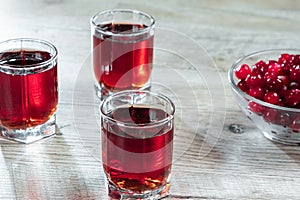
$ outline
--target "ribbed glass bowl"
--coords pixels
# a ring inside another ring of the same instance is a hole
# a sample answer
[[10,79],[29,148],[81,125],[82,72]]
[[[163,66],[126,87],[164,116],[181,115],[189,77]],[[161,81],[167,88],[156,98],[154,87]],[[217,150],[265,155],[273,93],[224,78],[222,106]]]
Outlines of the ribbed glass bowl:
[[274,105],[252,97],[237,87],[239,80],[235,75],[235,70],[242,64],[248,64],[251,68],[256,63],[261,60],[267,61],[270,60],[277,60],[281,54],[285,53],[292,54],[300,54],[300,50],[292,49],[277,49],[275,50],[267,50],[253,53],[243,57],[239,59],[233,64],[229,70],[228,75],[229,82],[235,96],[237,102],[243,112],[256,126],[262,132],[265,137],[273,141],[288,145],[300,145],[300,109],[296,108],[291,108]]

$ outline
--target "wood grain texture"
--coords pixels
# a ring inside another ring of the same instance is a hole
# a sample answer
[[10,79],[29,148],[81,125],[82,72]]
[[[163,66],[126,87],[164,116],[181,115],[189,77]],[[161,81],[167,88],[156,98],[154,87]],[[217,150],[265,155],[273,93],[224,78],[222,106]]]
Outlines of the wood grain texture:
[[[115,8],[131,8],[145,11],[153,15],[157,21],[157,33],[155,37],[155,66],[153,74],[153,89],[165,93],[173,99],[177,109],[175,119],[175,143],[171,195],[166,199],[299,199],[300,177],[300,154],[299,147],[285,146],[273,143],[263,137],[257,128],[243,115],[234,98],[227,80],[227,70],[238,57],[259,50],[274,48],[300,48],[300,0],[253,1],[239,0],[210,1],[198,0],[185,1],[181,0],[149,1],[128,0],[124,1],[60,0],[16,0],[8,1],[0,0],[0,40],[18,37],[34,37],[44,39],[56,45],[59,51],[59,83],[60,88],[59,109],[57,115],[58,134],[54,137],[29,145],[22,145],[0,140],[0,199],[107,199],[103,171],[101,167],[98,106],[99,102],[94,96],[92,75],[90,65],[90,31],[89,18],[98,11]],[[229,128],[233,123],[243,126],[244,132],[239,134],[232,133]]]

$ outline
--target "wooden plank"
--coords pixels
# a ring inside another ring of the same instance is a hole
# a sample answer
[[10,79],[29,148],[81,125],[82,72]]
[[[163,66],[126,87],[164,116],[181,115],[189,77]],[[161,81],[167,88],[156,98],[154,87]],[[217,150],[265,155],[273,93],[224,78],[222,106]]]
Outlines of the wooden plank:
[[[155,63],[152,80],[153,90],[164,93],[172,98],[176,104],[174,154],[171,194],[167,199],[299,199],[300,175],[300,158],[299,147],[285,146],[273,143],[265,138],[250,120],[246,118],[237,105],[227,80],[227,70],[237,58],[254,51],[272,48],[297,48],[300,44],[299,31],[300,11],[300,0],[295,0],[266,2],[260,1],[202,1],[192,0],[188,2],[179,0],[153,1],[146,2],[131,0],[123,1],[59,0],[27,1],[14,0],[10,1],[0,0],[0,12],[1,40],[17,37],[35,37],[47,40],[55,44],[59,50],[59,73],[60,95],[57,116],[58,134],[54,137],[29,145],[22,145],[0,140],[0,199],[107,199],[103,172],[100,158],[99,101],[94,95],[92,71],[90,60],[90,33],[89,18],[98,11],[113,8],[132,8],[145,11],[154,15],[157,20],[157,29],[155,41]],[[242,133],[233,133],[229,127],[236,124],[242,128]]]

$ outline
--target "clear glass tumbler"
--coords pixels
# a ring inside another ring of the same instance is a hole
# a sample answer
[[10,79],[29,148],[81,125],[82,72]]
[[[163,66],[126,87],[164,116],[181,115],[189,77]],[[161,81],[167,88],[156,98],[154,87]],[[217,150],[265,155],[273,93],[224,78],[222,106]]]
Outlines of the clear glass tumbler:
[[0,43],[0,136],[3,138],[24,143],[30,143],[55,134],[55,125],[56,119],[55,114],[58,103],[57,59],[58,53],[56,47],[48,42],[39,39],[23,38],[6,40]]
[[111,94],[122,90],[141,89],[148,89],[150,86],[150,81],[152,69],[153,57],[153,47],[155,20],[152,16],[143,12],[135,10],[115,9],[116,10],[111,10],[100,12],[91,18],[91,30],[93,65],[96,87],[97,96],[102,98]]
[[111,199],[158,199],[168,195],[168,191],[170,187],[170,180],[172,161],[174,129],[174,117],[175,107],[171,100],[163,95],[154,93],[147,91],[129,90],[116,93],[103,100],[100,107],[101,117],[102,143],[102,158],[103,166],[106,176],[109,195]]

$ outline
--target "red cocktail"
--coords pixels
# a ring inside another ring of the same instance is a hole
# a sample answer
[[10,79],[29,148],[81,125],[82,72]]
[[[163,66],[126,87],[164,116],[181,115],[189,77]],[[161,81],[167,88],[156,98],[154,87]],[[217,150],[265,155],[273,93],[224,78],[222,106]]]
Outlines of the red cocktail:
[[[116,199],[119,196],[136,196],[141,198],[147,196],[163,196],[169,188],[169,183],[172,161],[174,123],[173,115],[175,107],[170,100],[161,95],[157,95],[149,92],[125,91],[113,95],[103,102],[101,106],[102,154],[103,167],[107,177],[110,193],[109,195]],[[142,98],[136,102],[131,101],[132,97],[137,99]],[[146,102],[151,101],[151,106]]]
[[17,39],[0,43],[0,117],[1,133],[4,137],[21,142],[28,143],[55,134],[55,112],[57,107],[58,101],[57,64],[57,53],[55,47],[47,42],[31,39]]
[[92,18],[92,40],[93,62],[94,73],[96,81],[98,96],[105,96],[114,92],[129,89],[138,89],[150,87],[150,80],[152,68],[153,56],[154,21],[152,17],[142,12],[129,10],[113,10],[99,13]]

